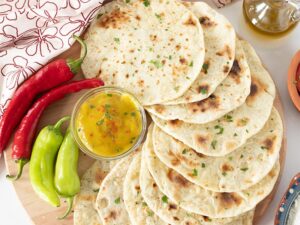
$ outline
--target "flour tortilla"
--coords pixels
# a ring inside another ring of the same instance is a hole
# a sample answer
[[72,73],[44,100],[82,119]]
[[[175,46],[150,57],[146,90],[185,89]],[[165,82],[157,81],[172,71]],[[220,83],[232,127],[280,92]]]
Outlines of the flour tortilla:
[[[220,157],[210,157],[196,152],[184,144],[164,132],[155,125],[153,135],[153,143],[155,153],[164,164],[173,169],[183,176],[192,183],[199,185],[207,189],[218,192],[230,192],[244,190],[257,183],[271,171],[277,160],[281,146],[283,130],[282,122],[279,114],[274,107],[269,119],[262,130],[248,140],[245,144],[226,156]],[[193,170],[197,171],[197,176],[193,176]]]
[[153,179],[147,167],[144,156],[142,159],[140,173],[140,183],[142,194],[146,203],[164,220],[169,224],[178,225],[192,224],[195,225],[220,225],[224,224],[229,225],[252,225],[252,222],[254,214],[254,209],[246,213],[242,214],[237,217],[217,219],[213,219],[208,217],[193,213],[187,211],[183,209],[173,201],[169,198],[165,204],[162,199],[165,195],[160,191],[156,183]]
[[[193,213],[187,211],[182,208],[176,203],[170,199],[165,202],[161,199],[166,198],[164,194],[160,190],[156,183],[153,179],[147,167],[146,161],[144,155],[144,150],[143,150],[141,163],[140,170],[140,182],[141,192],[145,202],[152,210],[168,224],[177,225],[193,224],[194,225],[217,225],[226,224],[231,222],[237,218],[231,218],[213,219],[208,217]],[[144,148],[146,147],[144,144]]]
[[141,194],[139,179],[139,175],[141,159],[141,153],[138,153],[132,161],[129,168],[127,173],[125,179],[123,186],[123,194],[125,206],[128,213],[132,225],[168,225],[164,221],[159,218],[147,205],[144,200]]
[[[232,66],[235,54],[235,40],[236,36],[234,28],[227,19],[209,6],[203,2],[197,2],[193,3],[184,3],[188,9],[190,9],[200,21],[204,36],[205,52],[204,64],[208,65],[207,71],[202,69],[198,77],[190,88],[180,97],[172,101],[164,102],[164,104],[174,104],[194,102],[205,99],[213,93],[218,85],[227,77],[229,70]],[[205,88],[205,92],[199,91],[203,88]]]
[[104,225],[116,225],[114,224],[130,225],[130,222],[128,214],[125,208],[123,197],[123,183],[129,166],[133,156],[129,155],[121,160],[117,163],[106,177],[102,183],[100,187],[98,195],[96,201],[96,208],[101,219]]
[[[239,40],[236,40],[236,53],[234,63],[227,78],[218,86],[214,93],[207,98],[201,101],[186,104],[170,105],[164,105],[162,104],[145,107],[149,112],[162,119],[167,120],[171,120],[178,119],[185,122],[200,124],[207,123],[217,119],[243,104],[250,92],[251,78],[250,72],[244,53],[243,48]],[[220,66],[218,70],[224,70]]]
[[234,217],[251,210],[271,192],[275,184],[279,174],[280,168],[279,160],[278,159],[273,169],[259,182],[248,189],[237,192],[216,192],[210,191],[192,183],[172,169],[163,164],[155,154],[152,143],[149,137],[146,143],[146,147],[143,148],[143,159],[146,163],[151,174],[154,180],[157,184],[160,190],[170,199],[181,206],[185,210],[214,218],[219,218]]
[[203,63],[205,54],[204,45],[203,32],[199,21],[187,8],[178,1],[161,0],[141,1],[131,1],[128,4],[120,0],[111,2],[103,6],[100,10],[98,16],[92,23],[85,36],[85,41],[88,48],[88,53],[82,65],[82,69],[86,78],[97,77],[101,78],[106,85],[121,87],[134,94],[140,101],[144,105],[156,104],[174,99],[180,97],[192,84],[198,76]]
[[99,188],[103,180],[110,171],[109,162],[107,161],[97,161],[86,171],[81,179],[81,185],[80,192],[76,195],[74,203],[74,215],[73,219],[74,221],[74,225],[102,225],[101,221],[95,208],[95,203]]
[[[250,69],[252,81],[251,82],[251,90],[250,94],[247,98],[245,103],[236,109],[217,120],[204,124],[196,124],[188,123],[178,120],[163,120],[151,114],[151,116],[156,125],[160,127],[165,132],[192,148],[196,151],[205,155],[212,156],[223,156],[233,151],[242,145],[252,136],[261,130],[268,119],[271,112],[275,95],[275,87],[272,79],[261,63],[261,62],[250,44],[245,41],[241,41]],[[217,131],[216,126],[220,126],[224,128],[223,135],[217,135],[216,132]]]

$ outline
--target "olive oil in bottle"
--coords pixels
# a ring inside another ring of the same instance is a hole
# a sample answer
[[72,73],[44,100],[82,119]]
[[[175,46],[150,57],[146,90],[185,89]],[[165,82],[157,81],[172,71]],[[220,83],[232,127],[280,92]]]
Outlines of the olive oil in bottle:
[[300,1],[294,0],[244,0],[243,5],[243,9],[244,15],[248,23],[256,30],[260,31],[264,33],[273,35],[277,34],[281,35],[286,33],[292,29],[297,23],[300,19]]

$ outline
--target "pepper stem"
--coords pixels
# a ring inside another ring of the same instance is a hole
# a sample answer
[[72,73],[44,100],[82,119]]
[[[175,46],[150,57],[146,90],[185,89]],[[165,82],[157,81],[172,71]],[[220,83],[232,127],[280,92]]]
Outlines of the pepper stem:
[[12,181],[16,181],[17,180],[21,177],[24,165],[27,163],[28,163],[29,160],[27,159],[20,159],[16,161],[18,165],[18,171],[17,175],[6,175],[6,178]]
[[60,129],[61,125],[66,121],[70,119],[70,116],[65,116],[67,117],[64,117],[57,122],[54,126],[54,129]]
[[72,209],[73,203],[73,198],[75,197],[71,197],[66,199],[67,201],[68,207],[66,211],[62,216],[58,217],[56,218],[60,220],[61,220],[66,218],[70,213]]
[[81,65],[83,61],[87,54],[87,47],[85,42],[79,37],[75,35],[74,34],[73,38],[80,43],[82,50],[83,48],[83,53],[81,57],[77,59],[71,59],[73,58],[67,59],[67,64],[74,75],[75,74],[76,74],[80,68]]

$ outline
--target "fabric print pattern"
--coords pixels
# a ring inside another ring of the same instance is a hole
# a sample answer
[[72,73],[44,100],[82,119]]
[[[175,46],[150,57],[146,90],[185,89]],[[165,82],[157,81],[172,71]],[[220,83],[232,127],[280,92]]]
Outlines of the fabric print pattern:
[[26,53],[30,56],[39,55],[43,57],[50,53],[54,50],[58,50],[62,48],[63,46],[63,42],[61,38],[57,36],[57,32],[58,32],[56,27],[50,27],[48,28],[42,29],[38,29],[32,32],[29,36],[22,38],[21,38],[17,41],[17,45],[22,46],[19,48],[25,48]]
[[18,0],[14,1],[10,0],[3,0],[0,4],[0,97],[0,119],[3,114],[9,102],[18,86],[54,57],[66,50],[74,43],[73,34],[79,35],[83,32],[92,20],[103,3],[103,0]]
[[35,71],[32,67],[28,66],[28,60],[21,56],[17,56],[13,58],[13,63],[9,64],[7,64],[2,68],[1,72],[6,79],[5,80],[5,87],[9,89],[12,89],[16,87],[23,81],[28,78],[30,74],[31,74]]

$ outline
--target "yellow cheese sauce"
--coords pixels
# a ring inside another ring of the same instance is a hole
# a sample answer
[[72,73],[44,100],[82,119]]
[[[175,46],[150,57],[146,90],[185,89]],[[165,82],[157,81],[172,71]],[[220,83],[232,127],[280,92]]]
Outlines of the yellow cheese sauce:
[[86,100],[80,107],[75,119],[75,124],[79,138],[88,149],[99,156],[110,157],[121,155],[131,149],[137,141],[142,131],[142,116],[135,100],[128,94],[110,91],[105,92],[101,92],[93,95]]

